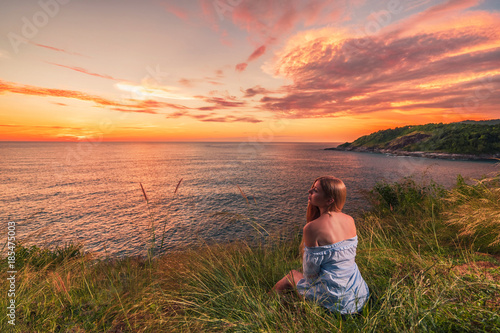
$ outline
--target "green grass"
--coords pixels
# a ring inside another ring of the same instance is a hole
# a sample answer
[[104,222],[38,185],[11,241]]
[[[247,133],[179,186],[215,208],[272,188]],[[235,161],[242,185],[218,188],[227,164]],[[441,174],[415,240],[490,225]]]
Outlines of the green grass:
[[[282,295],[267,295],[270,288],[291,269],[300,269],[299,247],[301,234],[292,239],[275,235],[264,244],[235,243],[205,246],[190,251],[172,252],[151,258],[126,258],[110,260],[95,260],[78,246],[68,245],[53,251],[19,245],[17,251],[19,262],[16,285],[17,297],[16,329],[7,324],[7,316],[0,316],[0,332],[180,332],[428,332],[500,332],[500,266],[499,245],[491,235],[499,235],[498,205],[499,185],[498,176],[469,185],[459,179],[454,189],[446,190],[435,184],[420,184],[409,178],[393,184],[378,183],[370,193],[373,209],[357,220],[359,240],[357,263],[373,295],[362,315],[343,318],[316,305],[296,298],[293,293]],[[463,228],[476,218],[472,213],[478,209],[483,211],[482,219],[490,222],[479,224],[463,233]],[[7,267],[4,259],[1,268],[1,279],[5,282]],[[5,310],[8,298],[0,297],[0,307]],[[0,293],[6,296],[8,285],[2,282]]]

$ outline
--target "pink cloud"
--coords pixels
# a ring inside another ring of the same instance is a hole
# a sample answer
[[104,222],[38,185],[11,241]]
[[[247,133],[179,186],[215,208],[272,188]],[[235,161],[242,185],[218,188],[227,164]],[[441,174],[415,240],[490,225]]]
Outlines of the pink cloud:
[[186,10],[171,3],[163,3],[164,8],[170,13],[174,14],[177,17],[185,21],[188,19],[188,13]]
[[[201,0],[204,19],[211,25],[214,30],[219,31],[223,22],[231,21],[238,27],[248,33],[248,40],[253,45],[260,46],[250,54],[245,63],[236,64],[236,71],[241,72],[245,70],[247,63],[260,57],[272,45],[282,40],[287,36],[297,27],[301,25],[306,27],[315,24],[328,24],[338,19],[352,6],[348,0],[333,1],[325,0],[266,0],[244,1],[225,1]],[[225,30],[221,30],[224,43],[227,44]]]
[[263,45],[258,48],[251,54],[247,60],[247,62],[253,61],[254,60],[258,58],[264,54],[266,50],[266,46],[264,45]]
[[262,122],[262,121],[254,117],[246,116],[239,116],[241,117],[230,115],[217,116],[213,113],[206,115],[192,115],[191,117],[199,120],[203,122],[242,122],[257,123]]
[[216,77],[220,79],[220,78],[224,78],[224,74],[223,70],[219,69],[215,71]]
[[193,87],[194,85],[194,83],[192,79],[182,78],[178,80],[179,84],[180,84],[186,87]]
[[126,112],[130,112],[143,113],[154,114],[158,114],[158,112],[152,109],[144,108],[135,108],[133,107],[129,109],[125,108],[113,108],[111,109],[115,111]]
[[240,63],[236,65],[235,68],[236,71],[241,72],[245,70],[248,65],[247,63]]
[[168,115],[167,118],[177,118],[185,116],[194,119],[204,122],[241,122],[258,123],[263,121],[251,116],[245,116],[223,115],[218,115],[214,112],[207,113],[201,114],[192,114],[185,112],[179,111]]
[[216,81],[211,80],[207,80],[207,82],[213,85],[223,85],[223,83]]
[[214,104],[214,107],[220,108],[237,107],[244,106],[245,102],[240,101],[236,101],[234,97],[225,97],[227,98],[219,97],[212,97],[198,96],[194,96],[201,99],[208,103],[210,103]]
[[217,78],[207,77],[202,78],[204,79],[194,79],[182,78],[178,80],[179,84],[180,84],[186,87],[191,88],[201,83],[208,83],[212,85],[223,85],[221,82],[217,81]]
[[446,2],[432,6],[431,7],[408,18],[403,22],[397,26],[400,32],[405,31],[412,28],[420,23],[427,22],[437,19],[449,18],[450,16],[455,15],[459,12],[470,8],[478,5],[482,0],[448,0]]
[[254,86],[256,87],[245,89],[246,90],[241,90],[244,94],[244,96],[242,97],[247,98],[252,97],[256,95],[260,94],[264,95],[265,94],[271,93],[271,91],[260,86]]
[[66,53],[72,55],[84,56],[84,55],[77,53],[68,51],[63,49],[50,46],[37,43],[31,42],[30,43],[36,46],[52,50],[54,51]]
[[339,16],[347,7],[347,2],[341,1],[334,2],[325,0],[301,1],[303,0],[258,0],[256,1],[243,1],[238,5],[234,7],[232,11],[226,11],[231,18],[234,24],[247,31],[251,41],[266,45],[280,39],[288,34],[301,23],[305,25],[330,23],[332,19]]
[[[494,92],[500,90],[500,46],[500,33],[494,33],[496,24],[493,15],[474,27],[456,25],[444,30],[432,31],[431,27],[423,33],[404,36],[389,32],[371,37],[348,38],[333,41],[323,37],[312,39],[282,54],[276,62],[276,73],[290,79],[293,83],[281,88],[287,92],[280,96],[272,96],[260,89],[247,89],[244,97],[251,97],[262,92],[262,109],[283,112],[292,118],[323,117],[332,117],[345,114],[360,114],[383,111],[437,110],[441,112],[463,112],[494,115],[500,102],[500,96]],[[460,1],[464,6],[468,2]]]

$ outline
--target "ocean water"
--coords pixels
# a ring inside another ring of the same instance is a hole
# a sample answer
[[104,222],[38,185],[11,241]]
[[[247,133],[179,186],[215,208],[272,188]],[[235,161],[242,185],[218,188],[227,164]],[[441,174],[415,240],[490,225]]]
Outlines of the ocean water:
[[[70,242],[82,242],[85,249],[104,256],[145,255],[155,229],[157,245],[163,240],[164,249],[173,249],[214,242],[224,242],[280,232],[286,233],[304,225],[308,190],[315,178],[324,175],[333,175],[342,179],[348,188],[348,199],[343,211],[354,216],[369,208],[364,193],[380,180],[394,181],[410,175],[421,181],[433,180],[447,187],[452,187],[458,174],[471,179],[498,172],[498,165],[490,162],[454,161],[323,150],[336,145],[325,143],[107,143],[101,142],[61,143],[1,142],[0,147],[0,180],[2,184],[0,195],[0,210],[3,222],[1,233],[6,239],[7,221],[16,221],[17,238],[27,244],[54,247]],[[149,202],[144,199],[140,184],[144,187]]]

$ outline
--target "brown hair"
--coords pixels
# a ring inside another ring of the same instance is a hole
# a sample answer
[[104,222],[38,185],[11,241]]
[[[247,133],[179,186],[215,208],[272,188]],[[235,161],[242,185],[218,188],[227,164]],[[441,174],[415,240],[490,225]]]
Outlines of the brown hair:
[[[338,178],[331,176],[324,176],[316,179],[312,184],[311,188],[313,188],[315,183],[319,181],[321,187],[326,199],[333,199],[332,204],[328,207],[328,211],[341,212],[342,209],[346,201],[346,187],[342,180]],[[309,203],[307,208],[306,219],[306,224],[320,217],[320,211],[318,207],[313,205]],[[300,250],[302,255],[304,247],[304,240],[302,240],[301,246]]]

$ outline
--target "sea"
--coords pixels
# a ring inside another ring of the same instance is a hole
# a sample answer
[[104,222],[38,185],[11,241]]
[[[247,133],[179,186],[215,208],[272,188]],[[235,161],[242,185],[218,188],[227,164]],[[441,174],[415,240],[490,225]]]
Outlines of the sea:
[[154,245],[158,252],[197,247],[202,244],[224,243],[242,240],[265,239],[273,235],[293,234],[304,225],[308,190],[316,178],[325,175],[333,175],[343,180],[347,187],[348,194],[344,212],[353,215],[357,221],[363,212],[370,208],[367,194],[378,181],[393,182],[408,177],[427,184],[434,182],[451,189],[460,173],[469,182],[499,172],[499,164],[489,161],[458,161],[327,150],[339,143],[181,142],[166,143],[96,142],[0,142],[0,213],[2,224],[0,235],[7,242],[7,222],[15,222],[16,239],[26,245],[54,248],[76,242],[97,256],[112,257],[143,255]]

